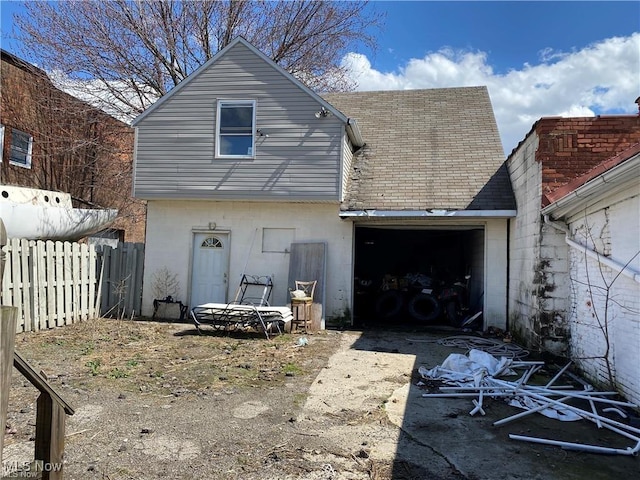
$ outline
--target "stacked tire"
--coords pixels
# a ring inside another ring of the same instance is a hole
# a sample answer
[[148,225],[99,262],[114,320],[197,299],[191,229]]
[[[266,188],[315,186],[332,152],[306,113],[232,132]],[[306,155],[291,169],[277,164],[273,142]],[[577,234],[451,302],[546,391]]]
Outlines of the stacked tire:
[[[418,293],[411,296],[406,304],[406,312],[413,321],[422,324],[434,322],[439,318],[442,312],[438,299],[433,295],[425,293]],[[405,296],[401,291],[395,290],[387,290],[378,296],[375,305],[375,313],[380,320],[387,321],[397,318],[403,311],[405,307]]]

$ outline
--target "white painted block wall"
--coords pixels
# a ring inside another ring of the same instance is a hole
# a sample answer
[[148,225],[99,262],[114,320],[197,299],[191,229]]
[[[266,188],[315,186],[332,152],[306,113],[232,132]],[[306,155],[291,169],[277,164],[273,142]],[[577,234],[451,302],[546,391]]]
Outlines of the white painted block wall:
[[492,326],[502,329],[506,329],[507,311],[507,272],[508,264],[507,221],[502,219],[487,220],[485,228],[485,266],[484,270],[485,276],[485,290],[484,303],[485,309],[483,313],[485,328]]
[[326,317],[340,315],[351,301],[352,247],[352,223],[339,220],[337,205],[323,204],[299,204],[256,202],[157,201],[148,201],[143,298],[143,315],[151,315],[153,300],[152,284],[154,273],[163,267],[176,274],[181,286],[183,302],[188,303],[188,293],[191,271],[191,251],[194,231],[207,231],[210,223],[216,223],[216,231],[230,232],[230,262],[228,292],[228,300],[232,299],[245,266],[248,274],[263,275],[274,275],[272,305],[285,305],[289,301],[288,287],[289,255],[285,253],[262,252],[262,228],[295,228],[295,242],[327,242],[326,297]]
[[[606,338],[609,338],[609,360],[617,387],[632,402],[640,403],[640,284],[591,258],[585,256],[581,251],[572,248],[570,253],[572,305],[569,318],[571,333],[571,355],[578,365],[592,381],[608,385],[607,365],[603,357],[606,353]],[[575,216],[569,220],[572,236],[575,241],[601,252],[620,263],[626,264],[631,259],[630,266],[640,272],[640,198],[637,194],[630,197],[621,196],[614,200],[608,199]]]
[[517,217],[511,220],[510,245],[509,297],[508,302],[510,328],[519,332],[529,341],[535,344],[539,343],[539,339],[531,332],[531,326],[527,321],[537,312],[537,299],[535,299],[533,282],[540,251],[540,216],[542,172],[540,166],[535,160],[535,150],[537,146],[537,139],[536,135],[530,135],[522,144],[508,162],[508,167],[517,206]]

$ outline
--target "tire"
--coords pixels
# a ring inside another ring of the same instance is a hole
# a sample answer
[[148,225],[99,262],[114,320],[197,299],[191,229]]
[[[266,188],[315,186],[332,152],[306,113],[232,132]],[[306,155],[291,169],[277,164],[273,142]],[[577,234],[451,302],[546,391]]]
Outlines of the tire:
[[450,325],[454,327],[459,327],[459,321],[457,311],[457,306],[455,301],[449,301],[445,306],[446,316],[448,320]]
[[427,323],[435,321],[441,315],[441,309],[437,298],[432,295],[424,293],[418,293],[410,299],[407,308],[412,319],[422,323]]
[[382,319],[389,319],[398,315],[402,309],[404,301],[401,292],[394,290],[387,290],[378,297],[375,304],[375,312],[378,317]]

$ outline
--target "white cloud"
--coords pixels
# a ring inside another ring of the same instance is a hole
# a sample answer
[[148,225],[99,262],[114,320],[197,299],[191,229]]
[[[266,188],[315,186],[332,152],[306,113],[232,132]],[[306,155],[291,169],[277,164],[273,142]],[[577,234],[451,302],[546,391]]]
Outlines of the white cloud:
[[365,55],[351,53],[344,57],[343,66],[349,68],[359,85],[357,89],[361,91],[469,86],[486,85],[489,91],[505,152],[509,153],[528,132],[535,121],[542,117],[553,116],[592,116],[597,114],[622,113],[632,114],[638,111],[634,102],[640,93],[640,32],[627,37],[616,37],[600,41],[582,49],[566,53],[546,49],[540,53],[540,63],[536,65],[525,64],[520,70],[513,69],[504,74],[495,74],[490,64],[490,59],[485,52],[455,51],[447,48],[431,53],[420,59],[413,59],[393,72],[381,72],[374,69]]

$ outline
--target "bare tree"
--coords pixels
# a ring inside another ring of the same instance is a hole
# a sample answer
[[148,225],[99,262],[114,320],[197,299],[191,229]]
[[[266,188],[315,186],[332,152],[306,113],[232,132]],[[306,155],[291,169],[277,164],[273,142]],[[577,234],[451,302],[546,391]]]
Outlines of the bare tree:
[[142,202],[131,198],[133,141],[134,134],[131,127],[96,108],[56,88],[44,71],[31,66],[24,66],[15,58],[3,55],[0,96],[0,110],[5,126],[29,133],[33,139],[31,168],[14,167],[10,162],[0,162],[0,180],[6,184],[13,184],[69,193],[81,206],[94,205],[119,209],[116,229],[144,219],[144,206]]
[[88,89],[82,96],[93,95],[91,103],[96,104],[101,99],[109,102],[109,107],[118,106],[120,118],[136,116],[181,81],[237,36],[242,36],[291,73],[317,91],[348,90],[354,86],[339,61],[350,50],[362,45],[374,48],[375,31],[382,25],[382,15],[368,7],[368,2],[354,1],[343,2],[304,0],[282,1],[210,0],[191,1],[165,0],[94,0],[88,1],[26,2],[26,14],[15,17],[16,35],[25,47],[24,56],[38,62],[43,69],[60,71],[65,75],[78,81],[76,88]]
[[609,388],[616,388],[617,384],[612,351],[612,324],[615,319],[615,311],[612,307],[617,306],[618,312],[627,312],[635,315],[639,313],[623,303],[618,303],[614,290],[614,284],[623,275],[623,271],[633,263],[640,255],[640,251],[636,251],[626,263],[617,272],[606,269],[600,259],[608,257],[606,253],[606,246],[602,247],[603,252],[598,252],[595,247],[596,240],[588,221],[585,213],[585,237],[594,247],[594,251],[597,255],[595,277],[590,273],[589,262],[586,246],[582,255],[585,281],[582,281],[572,276],[570,280],[574,289],[573,296],[579,296],[576,286],[582,286],[586,291],[587,299],[586,303],[592,313],[590,318],[582,319],[576,314],[572,322],[585,328],[593,328],[601,333],[603,342],[602,351],[591,355],[581,355],[577,353],[572,356],[576,359],[585,360],[598,360],[604,363]]

